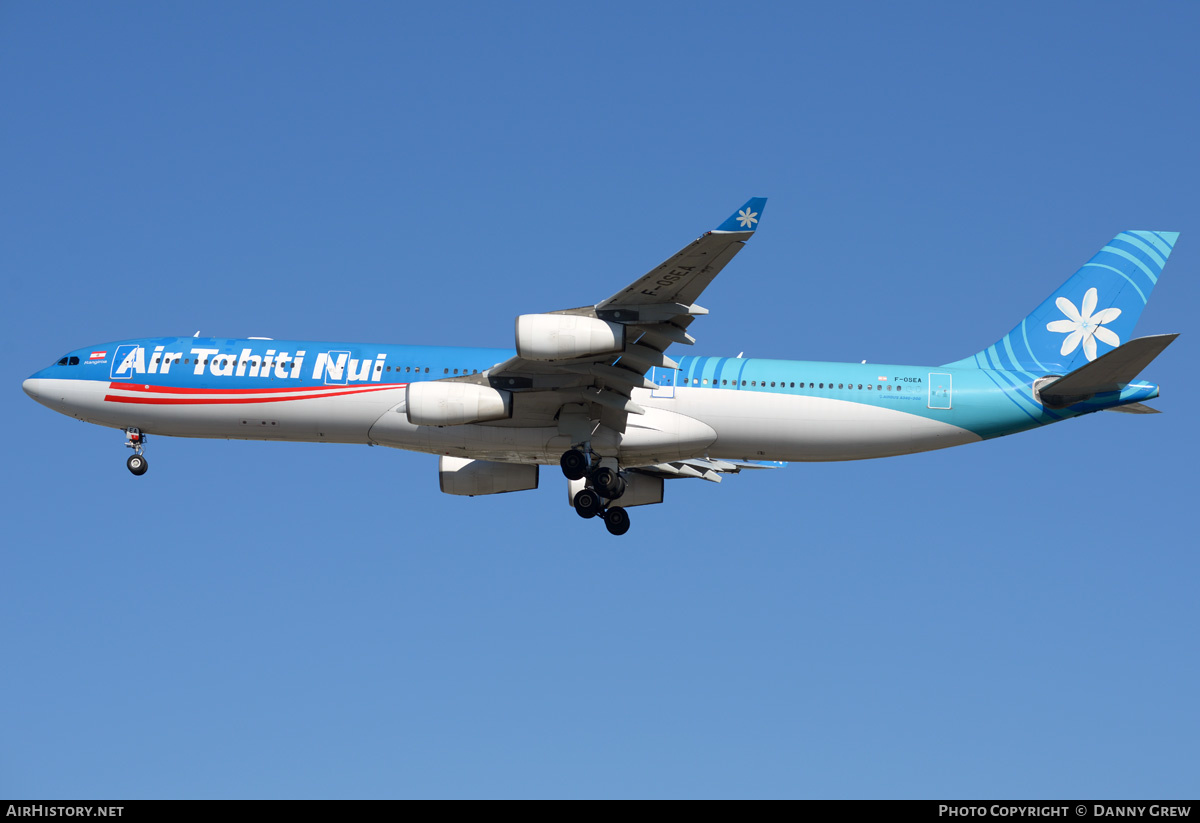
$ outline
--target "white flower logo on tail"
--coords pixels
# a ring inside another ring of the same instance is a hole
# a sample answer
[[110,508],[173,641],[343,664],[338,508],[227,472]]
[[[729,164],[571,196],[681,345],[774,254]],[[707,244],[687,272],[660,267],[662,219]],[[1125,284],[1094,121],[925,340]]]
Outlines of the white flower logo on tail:
[[754,212],[747,208],[739,211],[736,220],[741,224],[743,228],[753,228],[753,224],[758,222],[758,212]]
[[1117,319],[1121,314],[1121,308],[1110,308],[1095,312],[1098,301],[1098,290],[1093,287],[1086,292],[1082,301],[1081,310],[1077,310],[1074,304],[1065,297],[1059,297],[1056,301],[1056,305],[1068,319],[1052,321],[1046,327],[1048,331],[1068,334],[1062,344],[1060,354],[1064,356],[1071,354],[1082,343],[1084,353],[1089,361],[1096,360],[1096,338],[1115,348],[1120,345],[1120,338],[1112,331],[1102,326]]

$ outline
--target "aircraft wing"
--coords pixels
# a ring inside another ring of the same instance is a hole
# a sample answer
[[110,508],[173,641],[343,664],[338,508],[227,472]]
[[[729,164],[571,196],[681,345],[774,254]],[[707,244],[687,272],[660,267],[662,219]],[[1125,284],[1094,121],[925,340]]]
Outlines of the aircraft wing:
[[709,313],[694,302],[755,232],[767,198],[752,198],[719,226],[706,233],[619,292],[591,306],[547,313],[597,319],[624,328],[619,349],[595,356],[548,360],[516,356],[486,371],[459,380],[481,382],[506,391],[554,394],[541,399],[540,407],[558,409],[569,402],[587,406],[590,420],[624,433],[628,414],[641,414],[645,411],[630,399],[633,389],[655,387],[645,376],[650,367],[676,368],[678,364],[664,354],[672,343],[691,345],[695,339],[686,332],[694,317]]

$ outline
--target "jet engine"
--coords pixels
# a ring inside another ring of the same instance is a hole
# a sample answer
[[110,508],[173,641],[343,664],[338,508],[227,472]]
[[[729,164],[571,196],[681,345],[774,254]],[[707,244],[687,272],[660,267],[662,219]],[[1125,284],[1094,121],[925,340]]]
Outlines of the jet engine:
[[621,352],[625,346],[625,328],[621,325],[586,316],[550,314],[519,315],[516,320],[516,348],[520,357],[527,360],[548,361],[569,359]]
[[409,422],[414,425],[439,426],[454,426],[509,418],[511,414],[511,393],[476,384],[430,381],[410,383],[406,391],[406,412]]

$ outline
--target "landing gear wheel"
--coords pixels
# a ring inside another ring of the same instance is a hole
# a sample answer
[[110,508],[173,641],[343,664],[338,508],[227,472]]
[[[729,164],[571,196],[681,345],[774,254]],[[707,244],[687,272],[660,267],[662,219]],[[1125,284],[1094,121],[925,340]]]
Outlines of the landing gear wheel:
[[564,453],[560,459],[560,465],[565,476],[572,481],[581,479],[585,476],[588,464],[586,455],[582,452],[576,449],[570,449]]
[[623,535],[630,529],[630,519],[628,514],[624,508],[620,507],[610,507],[604,514],[604,520],[607,530],[614,535]]
[[592,518],[601,512],[602,506],[602,500],[595,490],[589,488],[585,488],[577,493],[573,500],[573,504],[579,516],[588,519]]
[[610,500],[615,500],[623,494],[626,488],[626,482],[613,468],[601,467],[594,472],[591,479],[593,484],[600,495]]
[[127,467],[133,475],[138,476],[145,474],[148,468],[148,464],[145,458],[141,454],[136,454],[129,457],[127,461]]

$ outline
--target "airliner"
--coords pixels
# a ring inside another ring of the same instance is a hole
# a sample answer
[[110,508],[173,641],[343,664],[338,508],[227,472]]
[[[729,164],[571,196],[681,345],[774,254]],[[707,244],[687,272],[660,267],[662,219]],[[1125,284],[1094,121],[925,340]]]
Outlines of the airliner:
[[720,482],[723,476],[795,462],[856,460],[923,452],[1000,437],[1095,412],[1157,413],[1144,402],[1159,396],[1159,387],[1137,377],[1178,335],[1130,336],[1179,236],[1175,231],[1122,231],[999,341],[972,356],[937,366],[818,362],[735,357],[667,356],[671,346],[692,346],[692,321],[709,312],[695,301],[757,230],[767,199],[754,197],[730,217],[625,288],[591,306],[517,316],[513,349],[168,336],[101,343],[70,352],[24,381],[23,390],[36,401],[66,416],[120,430],[132,452],[126,466],[137,477],[147,472],[145,450],[149,435],[210,438],[371,444],[439,455],[440,489],[448,494],[473,496],[536,489],[541,465],[560,465],[571,504],[583,519],[599,518],[613,535],[630,530],[629,508],[662,503],[666,480],[689,478]]

